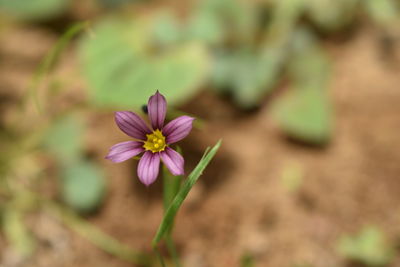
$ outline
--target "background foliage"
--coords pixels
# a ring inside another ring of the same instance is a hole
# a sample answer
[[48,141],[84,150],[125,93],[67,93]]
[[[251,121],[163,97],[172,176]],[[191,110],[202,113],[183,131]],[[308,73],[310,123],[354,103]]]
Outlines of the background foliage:
[[[362,22],[379,29],[383,43],[389,46],[398,39],[399,2],[395,0],[267,0],[261,1],[215,0],[195,1],[185,6],[183,14],[171,8],[148,1],[126,0],[99,0],[88,3],[88,23],[75,28],[72,35],[68,28],[83,19],[76,12],[83,4],[79,1],[55,0],[0,0],[0,30],[17,25],[39,25],[59,34],[61,40],[39,66],[26,98],[17,101],[13,123],[1,122],[0,146],[2,153],[0,157],[0,205],[2,232],[11,245],[22,257],[27,258],[35,251],[35,240],[24,220],[32,210],[39,210],[42,202],[39,185],[43,177],[56,177],[57,194],[52,200],[69,210],[60,217],[79,232],[91,232],[86,238],[105,250],[124,259],[149,264],[149,260],[82,222],[75,213],[90,214],[99,209],[106,199],[107,185],[103,167],[91,156],[84,137],[88,130],[87,109],[99,112],[123,109],[139,111],[156,88],[165,94],[174,114],[181,105],[193,103],[204,90],[227,98],[234,107],[244,113],[254,111],[264,105],[270,105],[268,110],[282,132],[291,139],[315,146],[327,146],[335,137],[335,109],[330,98],[331,87],[330,83],[332,64],[325,47],[327,41],[340,39]],[[394,244],[385,241],[385,232],[375,227],[366,227],[357,234],[344,236],[337,242],[337,253],[342,257],[369,266],[388,266],[395,256]],[[60,92],[54,89],[53,71],[65,49],[72,49],[78,58],[79,72],[85,85],[82,89],[87,98],[79,103],[72,103],[64,110],[55,103]],[[286,181],[291,191],[299,190],[302,180],[296,176]],[[53,175],[41,170],[47,166],[36,166],[44,158],[55,167]],[[252,257],[246,254],[242,265],[251,266]],[[38,100],[38,110],[30,106],[34,99]],[[33,113],[39,115],[30,121]],[[60,209],[50,205],[52,211]],[[19,165],[29,166],[20,170]]]

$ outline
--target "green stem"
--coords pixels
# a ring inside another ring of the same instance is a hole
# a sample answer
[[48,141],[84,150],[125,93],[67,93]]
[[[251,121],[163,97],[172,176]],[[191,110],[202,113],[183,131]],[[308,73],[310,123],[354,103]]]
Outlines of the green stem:
[[36,70],[34,74],[30,85],[28,91],[28,98],[25,99],[24,104],[28,99],[32,98],[36,108],[39,114],[43,114],[43,109],[39,101],[37,93],[38,87],[40,83],[51,70],[59,59],[61,54],[67,46],[72,39],[74,37],[83,30],[88,28],[89,22],[80,22],[71,26],[61,37],[44,58]]
[[[179,191],[182,179],[182,176],[172,176],[164,165],[163,170],[163,192],[164,212],[165,212],[178,192]],[[176,267],[180,267],[181,266],[176,248],[171,235],[173,227],[173,223],[172,222],[165,237],[165,240],[168,251],[172,258],[174,262]],[[178,147],[178,153],[180,150]]]
[[168,250],[170,254],[171,255],[176,267],[180,267],[182,266],[180,263],[179,257],[177,252],[176,247],[174,243],[170,233],[168,233],[165,238],[166,245]]
[[157,256],[157,257],[159,260],[160,264],[162,267],[166,267],[165,263],[161,254],[158,248],[158,246],[154,246],[153,249],[153,250]]
[[173,199],[164,214],[164,216],[158,229],[151,243],[153,248],[157,246],[159,242],[163,239],[170,230],[172,224],[176,215],[184,200],[187,196],[189,192],[201,175],[204,170],[215,155],[221,145],[221,140],[211,149],[206,149],[206,152],[198,164],[195,168],[189,175],[184,183],[181,187],[179,191]]

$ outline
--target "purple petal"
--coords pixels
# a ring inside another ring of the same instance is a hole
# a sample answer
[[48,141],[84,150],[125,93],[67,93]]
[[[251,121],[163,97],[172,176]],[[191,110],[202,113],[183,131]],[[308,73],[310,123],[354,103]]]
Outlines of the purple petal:
[[132,141],[128,141],[126,142],[118,143],[112,146],[106,158],[116,163],[124,161],[137,155],[144,151],[143,144],[142,142]]
[[162,131],[165,136],[166,136],[166,140],[167,144],[169,144],[177,142],[181,140],[186,137],[189,133],[191,131],[194,118],[187,116],[181,116],[171,121],[164,127]]
[[138,115],[133,112],[127,111],[121,111],[115,113],[115,119],[116,123],[121,130],[129,136],[141,140],[146,140],[146,134],[152,133],[151,132],[151,131],[146,124]]
[[182,156],[177,152],[171,148],[167,147],[165,151],[160,152],[160,155],[163,162],[167,167],[172,174],[176,176],[177,175],[183,175],[184,173],[184,160]]
[[155,95],[151,96],[148,102],[148,112],[151,124],[154,130],[159,129],[161,130],[164,124],[164,122],[166,115],[167,103],[165,97],[162,95],[157,91]]
[[139,162],[137,172],[140,181],[147,186],[148,186],[153,183],[156,179],[158,175],[159,171],[160,157],[158,153],[153,153],[150,151],[146,151]]

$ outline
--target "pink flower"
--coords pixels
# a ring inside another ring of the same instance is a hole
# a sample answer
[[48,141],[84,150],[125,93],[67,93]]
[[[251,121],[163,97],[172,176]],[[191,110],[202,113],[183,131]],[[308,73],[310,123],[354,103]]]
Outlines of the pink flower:
[[148,113],[151,125],[151,129],[135,112],[125,111],[115,112],[115,120],[117,125],[125,134],[138,140],[136,141],[128,141],[116,144],[112,146],[106,158],[116,163],[124,161],[137,155],[144,152],[139,162],[137,172],[140,181],[147,186],[153,183],[156,179],[159,173],[160,160],[164,163],[173,175],[183,175],[184,171],[184,160],[182,156],[170,147],[170,145],[179,141],[186,137],[192,129],[192,125],[194,118],[187,116],[181,116],[171,121],[164,126],[166,114],[167,104],[165,97],[157,91],[156,94],[150,97],[148,103]]

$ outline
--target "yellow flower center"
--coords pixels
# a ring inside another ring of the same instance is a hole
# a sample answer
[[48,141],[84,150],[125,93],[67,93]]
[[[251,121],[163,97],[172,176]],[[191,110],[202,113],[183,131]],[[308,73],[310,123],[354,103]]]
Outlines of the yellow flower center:
[[164,151],[166,146],[165,139],[165,138],[160,130],[156,129],[158,130],[153,131],[153,133],[145,135],[147,136],[147,141],[145,141],[143,146],[145,149],[146,150],[152,151],[154,153],[162,151]]

